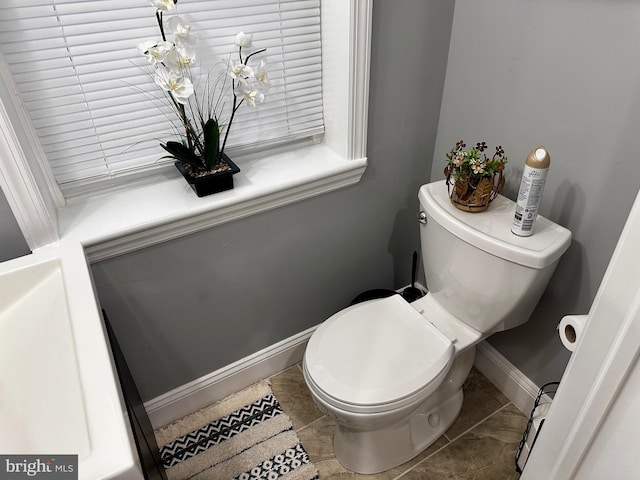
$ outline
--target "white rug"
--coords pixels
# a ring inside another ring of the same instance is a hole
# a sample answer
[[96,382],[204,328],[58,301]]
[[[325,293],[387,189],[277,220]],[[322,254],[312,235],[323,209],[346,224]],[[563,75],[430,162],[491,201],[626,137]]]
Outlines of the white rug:
[[197,479],[202,480],[251,480],[255,479],[282,480],[311,480],[319,478],[318,473],[301,444],[289,418],[283,411],[266,382],[260,382],[215,404],[187,416],[155,432],[164,466],[169,480]]

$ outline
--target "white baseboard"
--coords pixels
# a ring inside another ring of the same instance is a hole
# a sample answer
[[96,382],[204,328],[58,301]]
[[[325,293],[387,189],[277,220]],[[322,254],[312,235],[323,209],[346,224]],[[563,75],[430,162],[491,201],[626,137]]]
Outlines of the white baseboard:
[[302,361],[307,342],[317,327],[313,327],[222,368],[174,389],[143,404],[154,429],[161,427],[226,397]]
[[488,379],[524,414],[528,416],[533,408],[539,387],[519,370],[492,346],[486,340],[477,345],[475,364],[476,368]]

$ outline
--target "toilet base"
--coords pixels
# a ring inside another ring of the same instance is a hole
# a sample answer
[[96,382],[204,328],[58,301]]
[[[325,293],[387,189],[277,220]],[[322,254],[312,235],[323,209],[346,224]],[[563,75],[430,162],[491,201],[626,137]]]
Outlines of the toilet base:
[[416,456],[431,445],[445,432],[458,416],[462,407],[463,399],[463,393],[461,388],[454,392],[449,398],[440,402],[434,409],[432,403],[428,401],[405,421],[388,427],[371,431],[356,430],[344,425],[338,424],[334,438],[334,451],[337,459],[343,466],[352,471],[363,474],[371,474],[381,472],[402,464]]

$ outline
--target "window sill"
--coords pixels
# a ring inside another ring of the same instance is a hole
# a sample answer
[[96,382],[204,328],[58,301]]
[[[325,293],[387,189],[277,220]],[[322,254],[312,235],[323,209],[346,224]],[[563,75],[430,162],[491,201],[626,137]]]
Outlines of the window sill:
[[58,210],[58,226],[60,238],[79,241],[83,246],[90,262],[96,262],[193,233],[201,230],[299,201],[357,183],[366,169],[366,159],[346,160],[332,151],[325,145],[315,145],[291,151],[239,162],[242,171],[235,176],[235,189],[199,199],[177,172],[168,174],[164,181],[114,193],[110,195],[70,204]]

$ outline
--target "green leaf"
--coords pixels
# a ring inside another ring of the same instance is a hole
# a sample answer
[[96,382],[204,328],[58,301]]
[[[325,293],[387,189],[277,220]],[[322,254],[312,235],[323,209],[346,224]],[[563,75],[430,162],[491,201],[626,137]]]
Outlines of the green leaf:
[[201,159],[193,152],[187,147],[181,143],[173,141],[170,141],[165,144],[161,144],[162,148],[163,148],[169,153],[171,157],[183,163],[188,164],[195,168],[199,170],[202,169],[203,165]]
[[204,160],[206,169],[209,170],[215,165],[218,159],[219,140],[220,134],[218,123],[215,119],[211,118],[203,125],[204,145]]

